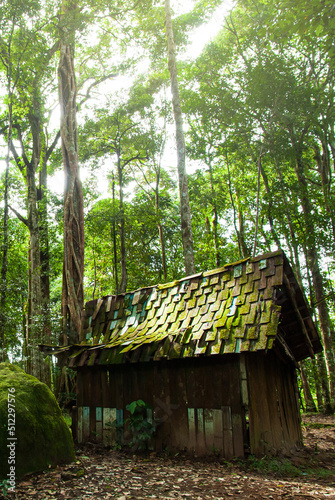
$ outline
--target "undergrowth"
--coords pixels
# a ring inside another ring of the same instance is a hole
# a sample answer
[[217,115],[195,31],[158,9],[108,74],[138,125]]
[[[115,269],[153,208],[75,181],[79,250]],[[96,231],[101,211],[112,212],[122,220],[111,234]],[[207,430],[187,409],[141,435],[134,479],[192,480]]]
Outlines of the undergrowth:
[[310,477],[322,479],[334,476],[334,470],[330,470],[322,467],[314,467],[308,464],[300,466],[294,464],[287,458],[282,458],[266,456],[259,458],[251,455],[245,460],[238,460],[238,464],[242,469],[251,472],[261,473],[262,475],[280,477],[298,478],[305,477],[306,479]]

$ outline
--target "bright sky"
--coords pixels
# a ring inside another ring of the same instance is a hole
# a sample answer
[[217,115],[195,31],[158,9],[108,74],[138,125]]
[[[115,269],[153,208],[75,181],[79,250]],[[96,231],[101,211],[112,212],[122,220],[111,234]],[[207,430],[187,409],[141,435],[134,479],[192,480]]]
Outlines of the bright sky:
[[[196,29],[191,39],[190,45],[184,57],[188,59],[194,59],[198,57],[204,47],[217,33],[220,29],[223,23],[225,17],[229,11],[233,6],[233,0],[226,0],[223,5],[217,8],[211,20],[207,24]],[[52,191],[58,194],[62,193],[64,189],[64,178],[63,171],[59,170],[52,178],[49,182],[49,186]],[[173,138],[166,144],[165,162],[169,163],[170,165],[175,162],[176,153]],[[105,172],[99,171],[99,183],[98,188],[99,192],[107,194],[106,189],[108,185],[107,178],[107,167]],[[89,174],[83,167],[81,170],[81,177],[84,182]],[[0,174],[5,168],[5,162],[0,160]],[[56,109],[53,118],[55,120],[59,120],[59,114]],[[2,147],[0,154],[4,156],[6,147]],[[185,1],[179,4],[185,9]],[[115,81],[115,85],[120,86],[119,82]],[[190,171],[190,165],[188,169]]]

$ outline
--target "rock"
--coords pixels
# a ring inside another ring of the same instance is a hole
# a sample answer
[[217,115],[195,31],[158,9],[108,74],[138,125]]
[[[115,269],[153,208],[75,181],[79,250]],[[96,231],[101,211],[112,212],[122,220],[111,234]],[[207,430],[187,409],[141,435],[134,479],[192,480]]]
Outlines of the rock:
[[75,457],[72,435],[63,417],[60,409],[54,396],[48,387],[33,376],[27,374],[17,366],[7,363],[0,363],[0,479],[13,479],[15,473],[16,479],[28,473],[37,472],[62,463],[71,463]]

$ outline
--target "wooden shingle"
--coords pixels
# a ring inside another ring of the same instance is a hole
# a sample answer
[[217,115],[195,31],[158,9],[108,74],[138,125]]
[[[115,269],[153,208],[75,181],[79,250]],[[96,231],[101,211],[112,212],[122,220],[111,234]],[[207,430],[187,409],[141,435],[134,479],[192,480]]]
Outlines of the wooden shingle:
[[[306,302],[283,252],[278,251],[224,266],[225,267],[197,274],[179,281],[145,288],[117,296],[109,296],[86,303],[81,338],[81,346],[69,346],[72,353],[80,349],[81,355],[71,359],[72,366],[87,364],[106,364],[105,350],[109,352],[108,359],[119,362],[140,359],[142,350],[144,358],[157,360],[163,357],[170,359],[202,355],[235,353],[280,348],[277,339],[279,321],[287,333],[285,339],[290,350],[298,360],[308,356],[311,344],[316,353],[320,351],[321,345]],[[285,292],[284,275],[288,276],[304,319],[304,334],[295,313],[289,295]],[[96,349],[94,357],[84,353],[92,348],[92,342]],[[305,329],[310,340],[308,349]]]

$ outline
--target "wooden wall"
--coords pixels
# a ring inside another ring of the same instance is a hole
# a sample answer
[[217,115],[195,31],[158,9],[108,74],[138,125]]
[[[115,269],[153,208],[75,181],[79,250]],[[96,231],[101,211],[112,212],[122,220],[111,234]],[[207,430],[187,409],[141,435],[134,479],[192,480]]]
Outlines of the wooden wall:
[[[300,439],[297,408],[294,404],[295,395],[292,386],[292,370],[287,371],[287,366],[256,352],[244,355],[237,354],[171,361],[117,365],[106,367],[98,366],[78,368],[77,391],[77,405],[75,414],[74,433],[79,443],[89,440],[111,445],[117,440],[126,445],[130,438],[121,426],[128,415],[126,405],[140,398],[152,407],[154,417],[158,424],[153,446],[156,450],[185,450],[201,455],[218,453],[228,459],[235,456],[243,457],[246,450],[259,454],[279,447],[288,442],[291,447]],[[248,428],[248,418],[250,422],[250,443]]]
[[247,356],[247,363],[250,411],[249,414],[250,446],[251,453],[256,455],[275,454],[279,451],[291,451],[294,447],[302,445],[302,436],[296,376],[296,372],[293,364],[283,364],[273,352],[269,350],[268,354],[262,353],[256,356]]

